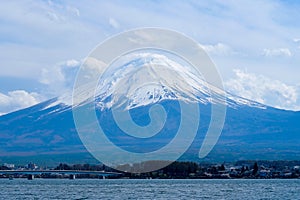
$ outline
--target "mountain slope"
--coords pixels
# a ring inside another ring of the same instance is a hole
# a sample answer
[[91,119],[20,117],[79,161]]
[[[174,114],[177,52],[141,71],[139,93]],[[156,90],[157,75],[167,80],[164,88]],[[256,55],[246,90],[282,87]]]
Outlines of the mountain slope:
[[[219,141],[213,150],[204,160],[212,160],[216,161],[247,159],[276,159],[300,160],[300,127],[298,123],[300,119],[300,113],[291,111],[280,110],[272,108],[263,109],[246,106],[242,106],[237,109],[228,107],[225,125]],[[61,104],[56,105],[52,107],[48,107],[55,99],[50,100],[35,106],[0,117],[0,155],[4,162],[6,157],[23,156],[28,157],[42,155],[55,155],[56,159],[64,161],[66,154],[79,155],[73,162],[79,162],[86,159],[89,155],[82,144],[79,138],[74,125],[71,107]],[[100,123],[110,140],[129,151],[136,152],[152,151],[160,148],[169,142],[176,132],[180,118],[180,114],[177,106],[178,102],[166,100],[160,103],[169,111],[166,125],[162,131],[155,137],[151,139],[136,139],[121,132],[112,119],[112,114],[109,110],[103,111],[99,108],[97,112]],[[189,150],[183,155],[182,159],[198,160],[198,153],[209,124],[210,116],[210,104],[200,104],[201,121],[199,130],[195,139]],[[149,121],[148,111],[150,106],[136,108],[131,110],[131,114],[136,123],[140,125],[146,125]]]

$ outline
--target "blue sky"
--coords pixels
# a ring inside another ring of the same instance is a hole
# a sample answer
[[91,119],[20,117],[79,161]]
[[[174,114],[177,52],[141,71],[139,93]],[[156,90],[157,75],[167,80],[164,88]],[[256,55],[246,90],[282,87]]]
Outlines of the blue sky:
[[285,109],[300,110],[300,83],[299,78],[300,66],[300,3],[296,1],[170,1],[40,1],[25,1],[2,1],[0,9],[0,69],[0,114],[6,113],[29,106],[52,97],[66,93],[72,86],[72,81],[81,62],[95,46],[110,36],[126,30],[141,27],[159,27],[171,29],[181,32],[199,42],[212,58],[221,74],[226,88],[230,92],[269,105]]

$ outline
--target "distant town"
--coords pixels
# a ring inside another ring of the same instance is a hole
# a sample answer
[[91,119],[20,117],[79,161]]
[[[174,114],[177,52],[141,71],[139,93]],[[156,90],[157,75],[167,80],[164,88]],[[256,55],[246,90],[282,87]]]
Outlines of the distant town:
[[207,163],[185,162],[181,162],[177,161],[162,169],[156,171],[145,173],[129,173],[125,171],[132,171],[134,167],[144,166],[147,164],[154,164],[158,162],[164,162],[162,161],[149,161],[145,163],[130,165],[128,164],[117,167],[118,170],[111,168],[101,164],[97,165],[83,164],[77,164],[71,165],[62,163],[55,167],[50,168],[38,166],[32,162],[31,162],[24,166],[21,166],[9,163],[3,163],[0,167],[0,178],[7,178],[11,179],[16,178],[26,178],[31,177],[33,173],[35,178],[70,178],[75,179],[75,173],[77,178],[109,178],[114,179],[118,178],[135,179],[243,179],[269,179],[280,178],[284,179],[295,178],[300,178],[300,161],[240,161],[233,163],[211,164]]

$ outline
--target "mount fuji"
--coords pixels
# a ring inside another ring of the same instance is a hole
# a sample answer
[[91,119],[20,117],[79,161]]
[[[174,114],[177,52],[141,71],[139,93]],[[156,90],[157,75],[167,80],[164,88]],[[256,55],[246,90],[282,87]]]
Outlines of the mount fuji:
[[[19,163],[31,161],[45,164],[63,162],[76,163],[97,162],[86,149],[81,141],[76,129],[72,110],[84,108],[95,109],[98,120],[108,139],[125,150],[137,153],[155,151],[167,144],[175,137],[180,124],[181,113],[180,108],[180,102],[199,105],[200,121],[196,136],[188,150],[181,156],[180,160],[203,161],[232,161],[250,159],[279,160],[300,160],[300,112],[281,110],[224,92],[198,77],[192,69],[171,60],[164,56],[155,54],[139,54],[121,65],[116,65],[105,72],[99,82],[95,97],[91,99],[83,99],[80,104],[70,105],[60,98],[55,98],[21,110],[0,116],[0,161],[5,162],[12,162]],[[118,126],[114,119],[112,109],[119,108],[129,111],[132,119],[138,126],[146,126],[151,122],[149,111],[154,104],[160,104],[166,111],[166,121],[158,134],[150,138],[137,138],[124,133]],[[203,159],[198,158],[199,150],[207,132],[211,118],[211,107],[217,104],[222,104],[227,107],[225,123],[220,137],[216,145],[210,153]],[[224,96],[226,101],[221,101]]]

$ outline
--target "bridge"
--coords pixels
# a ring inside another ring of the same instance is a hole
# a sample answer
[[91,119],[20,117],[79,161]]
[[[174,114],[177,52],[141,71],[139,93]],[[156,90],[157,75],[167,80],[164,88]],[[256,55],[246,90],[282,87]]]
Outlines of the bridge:
[[117,176],[123,174],[121,173],[114,172],[96,171],[78,170],[0,170],[0,174],[11,175],[16,175],[14,174],[21,175],[29,175],[27,176],[30,180],[34,179],[34,175],[41,174],[60,174],[64,175],[66,174],[70,176],[70,179],[75,179],[76,175],[82,174],[86,174],[102,176],[104,178],[107,176]]

